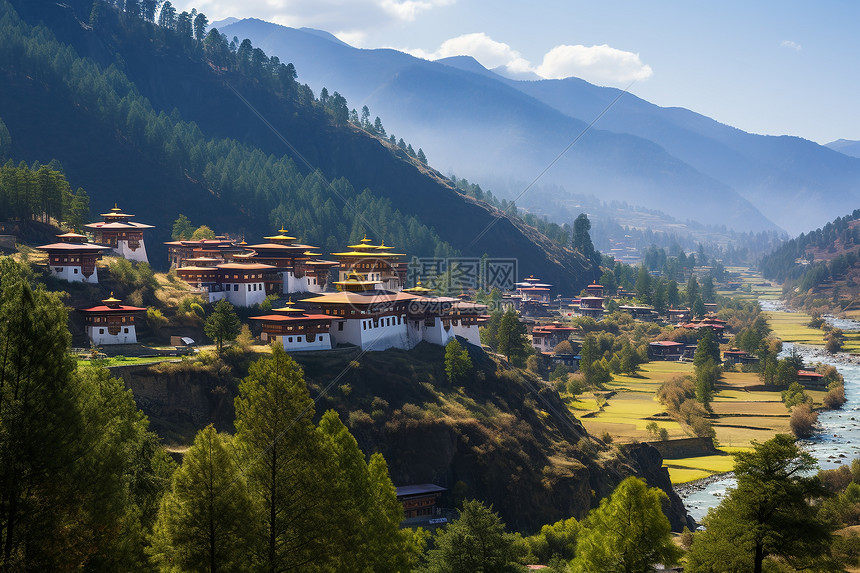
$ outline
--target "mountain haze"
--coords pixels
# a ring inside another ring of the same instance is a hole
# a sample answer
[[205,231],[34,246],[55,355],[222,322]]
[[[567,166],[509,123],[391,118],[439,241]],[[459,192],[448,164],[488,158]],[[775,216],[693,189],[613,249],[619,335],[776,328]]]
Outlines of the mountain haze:
[[[507,257],[522,260],[520,272],[535,273],[567,290],[577,290],[585,284],[588,265],[578,253],[560,248],[532,229],[458,193],[450,181],[406,156],[404,152],[350,125],[337,125],[301,85],[289,101],[265,88],[259,78],[210,66],[196,42],[138,20],[131,20],[100,3],[101,12],[93,12],[93,0],[74,0],[61,5],[0,0],[0,9],[12,5],[29,25],[46,24],[47,34],[10,25],[2,42],[7,57],[0,58],[0,113],[12,136],[12,158],[39,161],[59,160],[72,182],[88,189],[96,213],[117,202],[156,228],[148,236],[155,265],[166,263],[161,242],[168,239],[172,222],[180,212],[219,231],[258,237],[286,221],[302,240],[331,251],[366,232],[419,256],[450,255]],[[330,185],[313,177],[317,170]]]
[[544,176],[543,180],[565,185],[567,191],[647,205],[683,219],[707,210],[713,218],[738,229],[773,229],[773,224],[728,186],[700,172],[665,152],[660,146],[639,137],[592,129],[582,120],[571,117],[506,84],[498,76],[463,71],[444,64],[427,61],[390,49],[361,50],[306,32],[248,18],[223,28],[227,37],[248,38],[267,51],[294,62],[298,68],[307,70],[302,78],[315,88],[340,91],[356,110],[368,104],[373,115],[381,115],[387,129],[423,148],[433,166],[479,182],[484,175],[508,175],[530,181],[545,169],[579,134],[586,133]]
[[677,218],[757,230],[778,226],[794,233],[854,208],[860,196],[860,161],[798,137],[753,135],[682,108],[662,108],[618,89],[598,87],[579,79],[527,81],[508,79],[464,56],[429,62],[389,49],[366,50],[351,48],[327,34],[316,35],[248,18],[222,28],[229,37],[247,38],[308,71],[303,78],[316,89],[339,90],[357,110],[366,104],[384,120],[387,129],[422,147],[435,167],[480,182],[485,175],[531,181],[602,112],[607,111],[542,179],[564,186],[568,192],[620,200],[663,211]]

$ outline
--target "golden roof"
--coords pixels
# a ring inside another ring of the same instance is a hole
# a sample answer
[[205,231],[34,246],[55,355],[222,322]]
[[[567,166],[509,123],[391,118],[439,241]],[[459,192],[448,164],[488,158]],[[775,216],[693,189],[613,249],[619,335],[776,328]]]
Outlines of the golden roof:
[[296,237],[287,236],[286,234],[288,231],[282,226],[277,235],[264,237],[264,239],[269,240],[292,241],[296,240]]
[[112,303],[117,304],[121,302],[121,300],[114,297],[114,295],[113,291],[112,291],[109,298],[105,299],[101,301],[107,305],[108,305]]

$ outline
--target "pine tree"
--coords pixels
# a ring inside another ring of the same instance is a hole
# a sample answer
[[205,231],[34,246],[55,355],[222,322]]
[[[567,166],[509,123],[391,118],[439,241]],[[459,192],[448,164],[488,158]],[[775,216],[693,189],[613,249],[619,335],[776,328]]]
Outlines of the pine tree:
[[329,479],[334,470],[330,457],[324,454],[321,436],[313,424],[314,404],[309,394],[300,368],[279,345],[273,345],[271,356],[260,359],[251,366],[249,374],[239,385],[239,394],[235,400],[237,446],[243,459],[249,486],[255,497],[261,500],[255,523],[260,534],[256,544],[262,571],[312,570],[311,564],[325,570],[327,556],[334,558],[326,532],[340,527],[331,521]]
[[230,436],[219,434],[211,424],[198,433],[193,444],[185,454],[182,464],[173,476],[171,491],[162,500],[154,530],[151,552],[152,557],[162,570],[213,573],[217,571],[253,571],[252,536],[256,528],[252,520],[252,500],[233,451]]
[[208,337],[216,342],[217,350],[219,356],[222,354],[224,341],[233,341],[239,334],[241,330],[241,323],[236,314],[233,305],[225,299],[217,301],[213,312],[206,320],[204,324],[204,332]]

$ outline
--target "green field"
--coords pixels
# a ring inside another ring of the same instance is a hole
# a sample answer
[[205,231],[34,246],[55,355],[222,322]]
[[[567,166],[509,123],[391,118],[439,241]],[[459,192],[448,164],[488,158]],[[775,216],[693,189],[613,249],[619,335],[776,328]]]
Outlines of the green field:
[[[98,359],[98,364],[105,367],[126,366],[145,364],[150,364],[170,360],[177,360],[177,358],[168,356],[150,357],[131,357],[117,356],[108,358]],[[79,359],[77,361],[79,367],[85,366],[93,362],[88,359]]]
[[767,320],[775,336],[785,342],[805,344],[815,346],[823,346],[824,342],[823,339],[824,331],[807,326],[812,317],[802,312],[786,312],[778,311],[776,312],[763,312],[762,314]]

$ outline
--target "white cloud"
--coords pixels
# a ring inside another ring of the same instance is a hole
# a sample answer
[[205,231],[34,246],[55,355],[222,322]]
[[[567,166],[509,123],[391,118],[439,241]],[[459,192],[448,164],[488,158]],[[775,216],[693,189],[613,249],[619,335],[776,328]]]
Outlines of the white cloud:
[[546,79],[558,79],[574,76],[602,85],[626,85],[633,81],[645,80],[653,74],[651,67],[642,63],[639,54],[619,50],[606,45],[588,47],[580,45],[558,45],[544,55],[542,64],[535,66],[509,45],[495,40],[484,33],[471,33],[446,40],[437,50],[430,52],[423,50],[405,50],[413,55],[432,60],[461,55],[472,56],[486,68],[491,69],[504,66],[510,74],[535,74]]
[[789,40],[783,40],[780,45],[785,48],[792,49],[796,51],[801,51],[803,47],[799,44],[793,41]]
[[238,8],[236,0],[171,0],[177,10],[190,10],[193,6],[208,16],[210,21],[220,20],[230,16],[241,17],[254,17],[292,27],[310,27],[333,32],[344,41],[362,39],[372,30],[403,22],[412,22],[421,14],[437,8],[453,4],[457,0],[243,0]]
[[633,81],[645,80],[653,74],[651,67],[642,63],[639,54],[620,50],[604,45],[587,47],[582,45],[560,45],[555,47],[545,55],[542,62],[535,70],[540,76],[550,79],[559,79],[572,76],[579,77],[591,82],[601,84],[627,84]]
[[435,52],[428,52],[421,50],[407,50],[413,55],[427,59],[434,60],[448,57],[465,55],[472,56],[487,68],[494,68],[500,66],[512,66],[530,68],[529,62],[521,57],[519,53],[507,44],[494,40],[484,33],[471,33],[446,40]]

